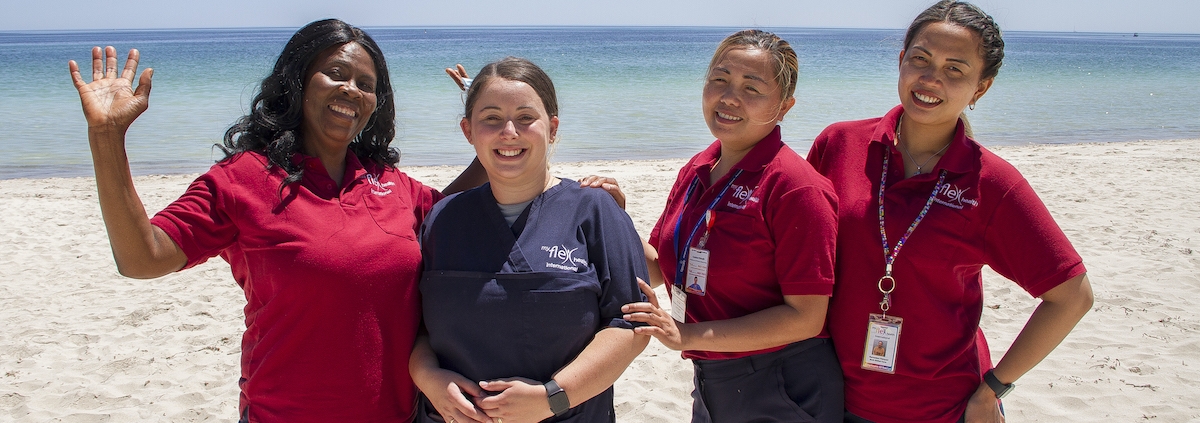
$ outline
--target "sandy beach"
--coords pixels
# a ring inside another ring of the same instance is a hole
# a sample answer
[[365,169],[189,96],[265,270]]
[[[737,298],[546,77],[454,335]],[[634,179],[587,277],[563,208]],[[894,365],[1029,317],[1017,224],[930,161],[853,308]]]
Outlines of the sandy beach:
[[[236,421],[238,365],[244,298],[223,261],[217,258],[193,269],[152,280],[125,279],[116,273],[91,178],[0,179],[0,376],[0,421],[41,422]],[[991,149],[1017,167],[1030,181],[1085,260],[1096,295],[1095,307],[1056,351],[1023,379],[1005,402],[1009,422],[1186,422],[1200,419],[1200,300],[1200,139],[1093,144],[1006,146]],[[691,365],[654,340],[616,385],[619,422],[686,422],[690,416]],[[647,236],[661,211],[668,190],[684,160],[555,163],[556,174],[573,179],[596,173],[618,177],[629,199],[628,209],[640,233]],[[986,298],[982,326],[999,358],[1038,302],[1012,283],[990,271],[985,274]],[[151,214],[176,198],[196,175],[136,177],[137,189]],[[443,187],[460,169],[451,167],[401,168],[430,186]]]

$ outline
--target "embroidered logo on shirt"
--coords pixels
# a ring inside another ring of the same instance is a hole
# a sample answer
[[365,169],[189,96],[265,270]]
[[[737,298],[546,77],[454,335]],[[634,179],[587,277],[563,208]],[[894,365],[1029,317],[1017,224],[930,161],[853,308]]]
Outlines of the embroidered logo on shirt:
[[971,187],[963,188],[959,189],[956,185],[950,184],[944,184],[933,201],[939,204],[956,209],[961,210],[968,206],[974,207],[979,205],[977,199],[965,198]]
[[389,187],[394,186],[394,182],[381,183],[375,175],[371,174],[367,174],[365,178],[372,187],[371,190],[372,194],[379,196],[385,196],[393,192]]
[[748,202],[758,203],[760,202],[760,198],[754,195],[758,187],[750,188],[736,184],[732,185],[731,200],[727,202],[726,206],[733,209],[742,210],[746,208]]
[[558,260],[558,263],[545,262],[546,267],[556,269],[574,271],[578,270],[577,265],[587,267],[588,263],[586,259],[574,257],[573,254],[579,248],[568,248],[564,245],[557,245],[553,246],[542,246],[540,251],[548,252],[548,258],[552,260]]

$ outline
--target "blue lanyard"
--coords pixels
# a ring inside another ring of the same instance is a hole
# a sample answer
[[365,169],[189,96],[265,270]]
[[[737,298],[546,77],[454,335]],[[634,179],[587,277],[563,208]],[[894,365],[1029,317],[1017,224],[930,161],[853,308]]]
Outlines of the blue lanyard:
[[742,169],[738,169],[717,196],[706,209],[690,233],[687,239],[687,244],[681,249],[679,242],[679,235],[683,220],[686,213],[686,208],[692,194],[699,183],[699,175],[693,180],[685,196],[684,203],[676,223],[673,241],[675,251],[678,262],[676,276],[676,285],[682,286],[680,275],[684,274],[689,253],[688,247],[690,247],[694,237],[698,230],[706,221],[708,213],[714,209],[740,174],[742,173]]

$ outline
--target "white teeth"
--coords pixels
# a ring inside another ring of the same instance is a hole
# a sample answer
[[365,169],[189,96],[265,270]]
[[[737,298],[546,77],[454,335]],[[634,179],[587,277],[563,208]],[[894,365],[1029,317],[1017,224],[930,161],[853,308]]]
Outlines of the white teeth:
[[337,105],[330,105],[330,109],[336,112],[348,115],[352,117],[356,117],[356,112],[349,108],[343,106]]
[[738,121],[742,120],[742,118],[724,114],[720,112],[717,112],[717,116],[723,119]]
[[926,103],[936,104],[941,102],[942,100],[935,97],[929,96],[914,92],[914,96],[919,100]]
[[500,149],[495,150],[501,155],[507,157],[512,157],[516,156],[520,154],[525,150],[521,149],[514,149],[510,150]]

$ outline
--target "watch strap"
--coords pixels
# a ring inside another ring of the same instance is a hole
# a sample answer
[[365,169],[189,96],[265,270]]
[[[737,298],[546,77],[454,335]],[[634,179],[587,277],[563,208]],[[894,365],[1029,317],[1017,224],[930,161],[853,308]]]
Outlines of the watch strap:
[[555,416],[559,417],[567,413],[570,409],[570,402],[565,391],[552,379],[543,385],[546,390],[550,409]]
[[1016,384],[1004,384],[995,376],[993,370],[989,370],[984,374],[983,379],[993,391],[998,399],[1002,398],[1012,391]]

